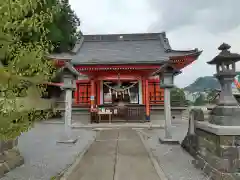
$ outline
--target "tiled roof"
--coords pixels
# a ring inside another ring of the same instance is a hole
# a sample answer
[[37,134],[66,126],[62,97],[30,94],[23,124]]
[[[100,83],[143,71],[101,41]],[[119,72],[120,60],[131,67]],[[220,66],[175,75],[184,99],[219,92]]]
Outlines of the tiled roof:
[[[67,55],[64,54],[63,59],[67,57],[70,59],[72,64],[82,64],[80,65],[89,64],[135,64],[139,63],[144,64],[157,64],[162,63],[169,60],[169,57],[174,56],[184,56],[190,54],[198,54],[200,53],[197,49],[188,51],[177,51],[172,49],[166,36],[165,32],[161,33],[153,33],[131,34],[119,34],[97,35],[84,35],[78,42],[73,50],[71,54]],[[61,59],[61,55],[55,55],[55,58]]]

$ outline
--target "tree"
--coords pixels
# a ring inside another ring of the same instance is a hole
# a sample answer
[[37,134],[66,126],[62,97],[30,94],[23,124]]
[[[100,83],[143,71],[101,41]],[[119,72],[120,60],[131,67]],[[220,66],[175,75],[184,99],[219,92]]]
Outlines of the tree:
[[215,104],[217,103],[217,96],[219,95],[219,91],[215,90],[210,90],[208,91],[207,92],[206,100],[208,102],[206,103]]
[[49,30],[50,32],[48,35],[49,40],[51,40],[51,41],[54,46],[54,52],[58,53],[62,52],[66,52],[72,49],[75,44],[76,40],[81,36],[81,32],[77,30],[80,25],[80,21],[79,19],[71,8],[68,0],[49,0],[47,4],[46,5],[47,8],[54,6],[58,6],[59,8],[59,12],[54,14],[53,18],[53,22],[47,24],[46,26]]
[[196,99],[194,103],[194,106],[201,106],[206,104],[205,98],[203,94],[201,93],[199,93],[199,95]]
[[183,105],[186,105],[187,103],[187,102],[184,91],[182,91],[184,90],[176,87],[171,90],[171,95],[170,93],[171,97],[171,105],[181,105],[179,106]]
[[57,7],[47,8],[40,8],[45,6],[46,2],[38,0],[0,0],[0,14],[1,18],[0,25],[0,58],[2,66],[0,68],[0,97],[1,95],[0,104],[0,139],[11,139],[17,137],[23,132],[28,130],[31,126],[33,121],[36,120],[36,112],[34,109],[28,110],[18,106],[17,98],[19,91],[26,90],[26,95],[29,93],[36,90],[40,92],[39,94],[44,91],[42,83],[50,80],[53,74],[53,63],[46,58],[49,52],[52,48],[52,44],[48,39],[48,30],[45,25],[48,24],[52,21],[54,13],[57,12]]

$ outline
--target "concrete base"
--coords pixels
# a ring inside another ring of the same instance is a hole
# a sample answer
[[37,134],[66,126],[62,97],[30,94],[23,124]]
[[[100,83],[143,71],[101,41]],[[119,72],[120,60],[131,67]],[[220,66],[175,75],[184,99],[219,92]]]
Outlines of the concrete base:
[[240,126],[224,126],[212,124],[208,122],[197,122],[196,125],[197,147],[197,154],[194,163],[195,167],[202,169],[204,172],[214,180],[221,180],[240,179],[239,166],[240,158],[240,150],[239,152],[240,144]]
[[71,135],[70,136],[64,135],[57,141],[57,143],[68,144],[75,144],[78,140],[78,138]]
[[150,116],[149,115],[145,115],[147,116],[145,117],[147,122],[151,121],[150,120]]
[[167,144],[174,145],[178,145],[181,143],[177,140],[172,138],[170,139],[168,139],[164,137],[159,137],[159,142],[162,144]]
[[64,140],[60,140],[56,142],[58,143],[67,144],[74,144],[79,140],[77,139],[68,139]]
[[181,147],[185,150],[191,155],[194,157],[196,156],[198,149],[197,150],[198,140],[196,135],[187,134],[181,144]]
[[225,126],[213,124],[210,123],[205,121],[196,121],[196,127],[210,133],[215,134],[221,136],[219,135],[226,136],[240,136],[240,126]]

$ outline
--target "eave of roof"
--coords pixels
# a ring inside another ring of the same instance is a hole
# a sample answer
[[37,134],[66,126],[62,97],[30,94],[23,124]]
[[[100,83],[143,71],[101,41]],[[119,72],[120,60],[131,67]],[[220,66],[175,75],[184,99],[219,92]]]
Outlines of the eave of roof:
[[180,54],[178,53],[180,52],[174,52],[173,50],[173,52],[169,58],[172,59],[180,58],[189,57],[196,57],[196,58],[201,55],[201,53],[204,51],[196,51],[188,52]]

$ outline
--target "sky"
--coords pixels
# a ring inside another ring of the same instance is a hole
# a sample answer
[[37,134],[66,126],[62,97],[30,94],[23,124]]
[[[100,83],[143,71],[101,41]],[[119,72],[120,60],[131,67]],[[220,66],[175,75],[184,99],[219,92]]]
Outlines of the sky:
[[[183,69],[183,73],[175,78],[175,82],[178,87],[185,87],[191,83],[199,77],[213,75],[215,72],[215,67],[207,64],[206,62],[209,61],[218,54],[218,46],[224,42],[231,45],[231,51],[240,53],[240,13],[239,9],[240,5],[240,0],[166,0],[69,0],[72,8],[81,20],[81,24],[80,28],[83,34],[97,34],[120,33],[144,33],[161,32],[165,31],[173,49],[192,49],[197,48],[204,51],[197,61]],[[240,70],[240,61],[237,65],[237,69]]]

